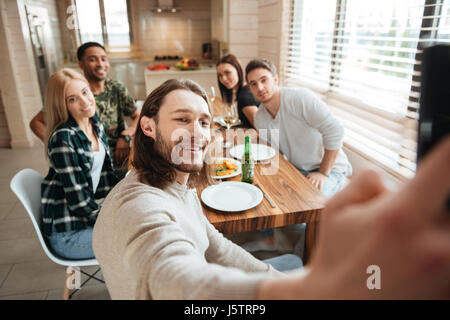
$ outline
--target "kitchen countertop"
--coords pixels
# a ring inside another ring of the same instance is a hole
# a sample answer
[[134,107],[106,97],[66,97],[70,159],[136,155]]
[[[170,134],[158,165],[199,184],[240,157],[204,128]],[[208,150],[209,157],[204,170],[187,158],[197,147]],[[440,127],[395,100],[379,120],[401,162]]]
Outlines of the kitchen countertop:
[[[148,94],[150,89],[161,83],[165,80],[171,78],[190,78],[200,83],[205,88],[209,88],[214,85],[218,94],[217,79],[215,65],[211,60],[197,60],[202,66],[197,70],[188,70],[184,71],[178,70],[160,70],[149,71],[146,66],[160,64],[175,65],[180,60],[147,60],[125,59],[117,60],[115,59],[110,62],[111,67],[108,76],[109,78],[117,80],[124,84],[135,99],[141,100],[145,100]],[[70,68],[82,73],[78,66],[78,63],[72,62],[59,64],[58,69],[65,68]],[[148,77],[150,79],[144,79]]]
[[167,70],[150,70],[146,69],[145,72],[147,74],[168,74],[166,75],[173,74],[181,74],[179,73],[188,74],[209,73],[216,73],[216,69],[215,66],[211,65],[201,65],[200,68],[192,70],[183,70],[173,67]]
[[[152,57],[153,58],[131,58],[129,57],[125,58],[121,58],[113,57],[109,59],[110,64],[133,63],[137,63],[141,64],[144,63],[148,63],[149,65],[162,64],[162,63],[170,65],[174,65],[180,61],[181,61],[181,58],[177,60],[170,59],[162,60],[156,60]],[[216,63],[212,60],[202,59],[195,59],[201,65],[216,67],[215,66]],[[70,62],[61,63],[60,66],[63,67],[68,67],[73,68],[78,66],[78,62],[68,61]]]
[[210,91],[210,87],[214,87],[216,93],[220,92],[217,85],[217,75],[215,65],[203,65],[199,68],[194,70],[181,70],[176,68],[172,68],[168,70],[151,70],[145,69],[144,73],[146,92],[147,95],[164,82],[170,79],[190,79],[194,81],[204,88],[206,91]]
[[[110,57],[109,59],[110,63],[127,63],[132,62],[141,63],[146,62],[150,64],[157,64],[161,63],[170,64],[175,64],[182,60],[183,56],[178,59],[167,59],[163,60],[159,59],[157,60],[153,58],[155,57],[147,57],[149,58],[142,57],[136,58],[138,57]],[[213,60],[194,57],[186,57],[188,58],[192,58],[196,60],[199,64],[204,65],[208,65],[210,64],[215,66],[215,62]]]

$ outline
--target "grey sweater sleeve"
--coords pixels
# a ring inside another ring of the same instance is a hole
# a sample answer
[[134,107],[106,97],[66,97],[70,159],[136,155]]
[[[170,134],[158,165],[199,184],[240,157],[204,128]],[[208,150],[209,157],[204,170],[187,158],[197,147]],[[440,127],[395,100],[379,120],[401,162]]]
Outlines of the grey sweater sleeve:
[[275,274],[282,275],[282,273],[276,270],[270,265],[259,260],[239,246],[227,239],[219,232],[210,223],[206,221],[207,227],[208,238],[210,242],[210,246],[206,252],[206,257],[208,261],[217,263],[221,265],[238,268],[247,272],[268,272]]
[[290,106],[298,105],[297,113],[294,108],[290,108],[291,112],[295,112],[299,116],[303,118],[310,126],[318,130],[322,134],[324,148],[328,150],[337,150],[342,147],[344,135],[344,128],[340,123],[331,113],[328,106],[316,95],[311,91],[304,88],[293,91],[288,91],[291,93],[288,97]]
[[150,296],[154,299],[255,299],[260,281],[269,275],[258,273],[247,273],[239,269],[208,262],[198,251],[195,245],[186,235],[170,214],[159,207],[159,206],[142,213],[140,220],[128,225],[126,246],[124,252],[124,263],[129,266],[130,272],[138,283],[137,296]]

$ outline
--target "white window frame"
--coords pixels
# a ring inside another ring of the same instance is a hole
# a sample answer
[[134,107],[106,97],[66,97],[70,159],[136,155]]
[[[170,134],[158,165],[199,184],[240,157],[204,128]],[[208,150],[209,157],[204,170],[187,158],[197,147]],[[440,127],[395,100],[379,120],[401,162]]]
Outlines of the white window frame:
[[[398,168],[391,165],[386,164],[385,160],[378,155],[370,152],[365,144],[349,143],[350,138],[348,135],[344,141],[344,146],[369,161],[374,163],[401,181],[406,181],[410,179],[416,170],[411,168],[405,168],[399,163],[403,160],[402,157],[414,158],[415,164],[415,150],[416,146],[412,143],[417,141],[418,112],[420,91],[420,64],[415,64],[413,74],[408,106],[407,113],[403,115],[395,114],[390,114],[382,111],[378,112],[371,106],[363,104],[359,101],[337,95],[333,92],[333,79],[334,73],[330,71],[329,81],[328,86],[316,86],[309,82],[289,77],[289,66],[287,62],[289,55],[288,50],[282,54],[282,66],[283,84],[287,85],[308,87],[317,93],[328,104],[335,115],[339,118],[339,113],[346,112],[349,114],[360,111],[364,112],[364,116],[361,116],[358,120],[366,120],[368,125],[377,123],[383,126],[390,126],[402,133],[402,137],[407,140],[406,146],[402,146],[402,150],[399,152],[400,158],[397,162]],[[440,16],[435,10],[440,10],[443,0],[425,0],[424,12],[421,18],[422,22],[420,37],[421,41],[418,41],[417,50],[415,59],[420,62],[422,50],[431,43],[422,40],[427,39],[434,40],[437,30],[433,30],[429,31],[430,27],[434,27],[438,24]],[[332,63],[331,64],[331,69],[335,68],[335,63],[339,63],[334,58],[338,56],[343,47],[335,44],[342,29],[338,19],[338,14],[336,14],[334,26]],[[345,6],[345,0],[336,0],[336,13],[341,12],[342,6]],[[293,9],[295,0],[291,0],[289,6],[291,26],[293,22]],[[283,40],[285,43],[285,47],[289,48],[289,37],[291,29]],[[380,139],[387,139],[380,134]],[[433,17],[425,19],[422,17]]]
[[[129,31],[130,45],[128,46],[119,47],[115,46],[111,47],[109,43],[107,28],[105,11],[104,4],[104,0],[98,0],[99,4],[101,23],[102,35],[103,41],[103,45],[107,51],[107,52],[111,53],[122,52],[130,52],[133,46],[134,42],[134,38],[132,30],[132,23],[130,5],[130,0],[126,0]],[[77,30],[77,38],[78,46],[82,45],[80,29],[79,27]],[[76,0],[72,3],[76,6]],[[79,13],[75,10],[76,15]]]

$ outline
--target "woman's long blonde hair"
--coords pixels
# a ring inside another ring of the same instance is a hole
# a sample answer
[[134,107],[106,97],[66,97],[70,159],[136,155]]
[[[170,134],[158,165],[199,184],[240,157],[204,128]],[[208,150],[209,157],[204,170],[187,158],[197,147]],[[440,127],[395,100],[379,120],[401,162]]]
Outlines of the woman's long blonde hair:
[[55,130],[62,124],[68,121],[69,117],[69,113],[67,108],[65,95],[67,86],[72,80],[79,80],[84,82],[89,86],[88,82],[82,74],[70,69],[64,68],[54,73],[49,79],[47,84],[45,104],[45,120],[46,124],[45,143],[45,149],[47,151],[49,139]]

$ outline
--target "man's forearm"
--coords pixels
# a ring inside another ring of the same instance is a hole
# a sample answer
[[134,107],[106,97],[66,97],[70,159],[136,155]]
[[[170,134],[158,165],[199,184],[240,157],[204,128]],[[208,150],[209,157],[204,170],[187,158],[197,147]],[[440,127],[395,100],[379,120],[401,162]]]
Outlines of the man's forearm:
[[257,299],[265,300],[269,300],[282,299],[280,300],[299,299],[304,300],[318,298],[313,295],[313,287],[308,284],[312,282],[311,281],[309,272],[307,268],[303,268],[303,269],[287,273],[285,277],[278,277],[262,280],[257,295]]
[[139,109],[131,116],[132,120],[132,121],[129,127],[122,132],[122,134],[132,136],[135,134],[137,126],[139,119],[140,110]]
[[132,137],[136,131],[137,125],[139,118],[137,115],[133,120],[130,126],[131,131],[132,129],[132,135],[131,133]]
[[31,129],[36,136],[42,141],[44,141],[45,137],[45,133],[46,127],[41,123],[37,123],[33,126],[30,126]]
[[42,111],[41,111],[31,120],[30,124],[30,128],[35,135],[42,141],[44,141],[46,129],[46,125],[44,117]]
[[331,171],[339,153],[339,150],[329,150],[325,149],[325,151],[319,170],[322,174],[328,175]]

